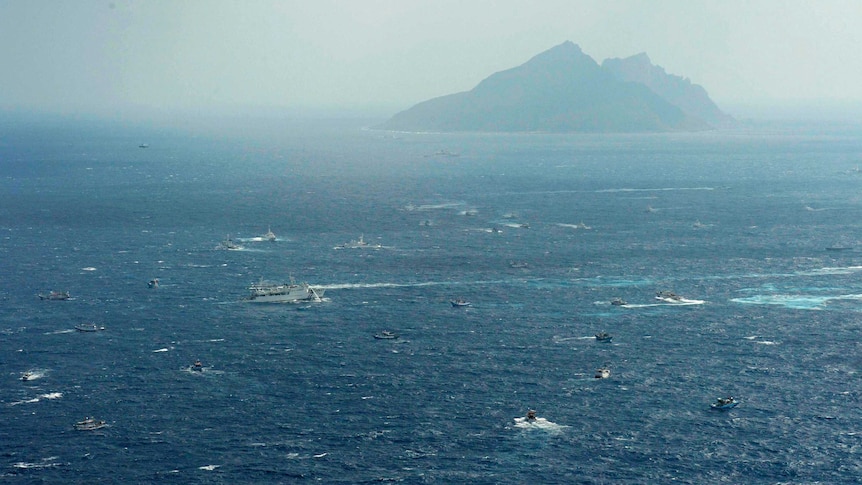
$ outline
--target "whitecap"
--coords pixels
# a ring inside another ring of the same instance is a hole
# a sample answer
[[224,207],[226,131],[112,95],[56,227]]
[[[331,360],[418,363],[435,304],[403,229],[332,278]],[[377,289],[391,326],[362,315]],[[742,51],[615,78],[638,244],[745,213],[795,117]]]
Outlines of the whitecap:
[[86,267],[81,269],[83,271],[95,271],[98,270],[94,267]]
[[328,455],[328,453],[320,453],[322,454],[313,455],[314,458],[320,458],[324,457]]
[[51,393],[43,394],[39,396],[40,398],[47,399],[59,399],[63,397],[63,393],[59,392],[53,392]]
[[207,465],[198,467],[200,470],[204,470],[211,471],[215,470],[215,469],[220,467],[220,465]]
[[168,352],[170,350],[167,348],[160,348],[162,349],[158,349],[151,351],[154,353]]

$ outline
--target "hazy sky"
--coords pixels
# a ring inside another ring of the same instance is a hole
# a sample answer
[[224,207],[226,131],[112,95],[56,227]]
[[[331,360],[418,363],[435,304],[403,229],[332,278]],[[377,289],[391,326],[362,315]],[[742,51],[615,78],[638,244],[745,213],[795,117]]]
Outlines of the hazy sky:
[[429,98],[471,89],[487,75],[525,63],[531,57],[569,39],[597,61],[646,52],[655,64],[704,86],[718,105],[754,102],[862,101],[862,0],[427,0],[259,0],[212,0],[92,1],[0,0],[0,106],[92,112],[120,110],[135,106],[160,110],[213,108],[284,107],[375,108],[397,111]]

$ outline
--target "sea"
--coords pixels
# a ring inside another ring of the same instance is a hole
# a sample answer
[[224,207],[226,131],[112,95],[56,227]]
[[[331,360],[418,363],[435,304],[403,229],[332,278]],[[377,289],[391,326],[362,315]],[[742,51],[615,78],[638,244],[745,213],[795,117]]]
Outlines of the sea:
[[[746,122],[731,130],[664,134],[478,134],[398,133],[373,130],[374,119],[266,119],[253,122],[139,123],[16,114],[0,118],[0,483],[152,483],[183,484],[292,483],[649,484],[841,484],[862,482],[862,343],[862,126],[837,123]],[[261,280],[306,282],[325,293],[320,302],[261,304],[248,301],[249,286]],[[739,405],[726,411],[711,408],[717,399],[732,396]],[[90,417],[105,424],[97,430],[78,430],[75,424]],[[39,299],[51,291],[70,292],[67,300]],[[75,330],[84,322],[97,325],[95,333]],[[673,292],[679,299],[656,299],[657,292]],[[612,342],[596,341],[599,331],[612,334]],[[224,250],[227,237],[243,249]],[[377,339],[386,330],[398,338]]]

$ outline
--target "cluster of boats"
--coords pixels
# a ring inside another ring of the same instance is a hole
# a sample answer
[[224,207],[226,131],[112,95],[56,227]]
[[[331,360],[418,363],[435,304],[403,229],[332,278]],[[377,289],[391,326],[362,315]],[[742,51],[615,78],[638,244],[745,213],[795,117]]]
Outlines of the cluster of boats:
[[[241,244],[233,240],[230,235],[227,235],[226,239],[219,244],[218,249],[231,250],[242,250],[245,248]],[[265,234],[250,240],[257,241],[264,240],[274,242],[277,240],[277,236],[273,232],[270,227]]]

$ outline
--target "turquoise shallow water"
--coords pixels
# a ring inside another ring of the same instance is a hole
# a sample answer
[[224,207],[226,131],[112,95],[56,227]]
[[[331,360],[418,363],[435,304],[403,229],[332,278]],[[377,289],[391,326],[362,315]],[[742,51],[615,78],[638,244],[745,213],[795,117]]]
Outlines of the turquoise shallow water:
[[[9,482],[326,483],[667,483],[853,483],[859,475],[858,317],[862,308],[859,175],[860,132],[845,128],[761,127],[709,134],[620,136],[392,134],[361,130],[361,122],[274,125],[245,139],[77,124],[5,125],[8,135],[0,146],[0,296],[1,404],[6,425],[0,432],[0,474]],[[262,278],[305,281],[326,288],[326,302],[309,305],[255,305],[243,302],[248,285]],[[95,432],[75,431],[73,424],[90,415],[109,424]],[[671,290],[695,302],[682,306],[654,300],[660,290]],[[728,394],[741,401],[732,411],[714,412],[708,404]],[[70,290],[70,301],[41,301],[35,295],[52,290]],[[359,236],[383,248],[334,250]],[[533,408],[544,421],[530,427],[514,421]],[[228,234],[245,246],[240,252],[216,249]],[[73,326],[86,320],[106,328],[96,333],[75,332]],[[604,329],[615,336],[611,343],[597,343],[592,335]],[[372,338],[387,328],[400,335],[395,341]],[[599,366],[612,370],[607,380],[592,377]],[[187,369],[198,358],[207,366],[202,374]],[[449,301],[462,296],[472,304],[454,309]],[[257,240],[270,226],[278,241]],[[151,278],[160,278],[159,289],[146,288]],[[26,370],[39,378],[19,381]],[[618,296],[628,305],[609,305]]]

